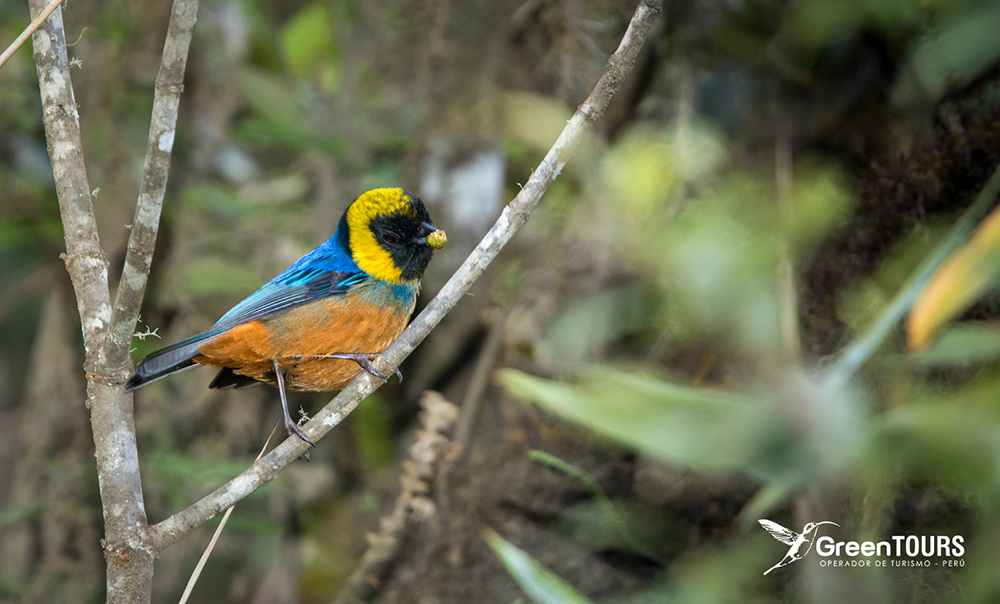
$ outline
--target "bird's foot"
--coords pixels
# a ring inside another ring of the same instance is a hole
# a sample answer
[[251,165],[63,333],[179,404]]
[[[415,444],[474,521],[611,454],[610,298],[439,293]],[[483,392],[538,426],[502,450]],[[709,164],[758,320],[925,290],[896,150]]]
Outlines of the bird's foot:
[[[284,426],[289,436],[295,435],[305,442],[312,446],[316,445],[309,439],[296,422],[293,421],[289,413],[286,395],[285,382],[285,370],[276,360],[272,360],[272,365],[275,370],[276,377],[283,413]],[[308,462],[309,457],[307,452],[304,456]]]

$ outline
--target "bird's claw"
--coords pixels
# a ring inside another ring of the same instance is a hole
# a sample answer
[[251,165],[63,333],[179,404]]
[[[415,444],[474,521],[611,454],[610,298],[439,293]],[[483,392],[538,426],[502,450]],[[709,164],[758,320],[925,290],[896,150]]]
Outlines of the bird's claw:
[[[301,428],[293,421],[291,421],[288,417],[285,422],[285,427],[289,436],[295,435],[305,442],[312,446],[316,445],[309,439]],[[308,452],[306,456],[308,457]]]

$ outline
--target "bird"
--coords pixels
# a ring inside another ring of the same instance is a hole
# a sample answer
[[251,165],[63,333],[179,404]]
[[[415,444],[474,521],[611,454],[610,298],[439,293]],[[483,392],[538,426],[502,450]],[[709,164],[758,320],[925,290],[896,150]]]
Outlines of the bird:
[[126,393],[176,373],[201,366],[221,367],[208,388],[239,388],[262,382],[278,387],[286,432],[314,445],[289,414],[286,391],[340,391],[364,370],[384,381],[369,360],[381,352],[403,331],[414,309],[422,277],[435,249],[442,249],[448,240],[444,231],[435,227],[421,199],[402,188],[384,188],[367,191],[347,206],[333,235],[224,314],[209,330],[149,354],[138,365],[125,386]]
[[764,529],[780,542],[791,546],[783,559],[763,573],[765,575],[777,568],[782,567],[801,559],[810,551],[816,536],[816,530],[820,525],[829,524],[840,527],[838,523],[823,521],[816,523],[810,522],[805,525],[801,534],[795,532],[767,519],[759,519],[758,521]]

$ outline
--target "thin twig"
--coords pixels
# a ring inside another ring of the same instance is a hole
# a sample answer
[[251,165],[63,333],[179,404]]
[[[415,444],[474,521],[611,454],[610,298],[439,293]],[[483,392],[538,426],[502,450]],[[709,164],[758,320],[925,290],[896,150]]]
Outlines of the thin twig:
[[[452,468],[468,448],[486,389],[490,385],[497,358],[501,353],[505,341],[506,325],[511,306],[502,310],[498,309],[490,324],[489,330],[462,401],[459,418],[456,426],[452,453],[444,459],[439,469],[434,486],[438,518],[437,528],[441,529],[451,516],[450,482],[449,478]],[[453,543],[453,552],[457,550]]]
[[[505,245],[526,222],[531,211],[560,172],[585,132],[602,114],[630,71],[662,3],[658,0],[646,0],[639,5],[617,50],[611,57],[603,74],[594,90],[569,121],[553,146],[516,197],[503,211],[494,225],[457,271],[417,318],[373,364],[383,375],[391,375],[396,368],[459,301]],[[150,546],[160,551],[274,478],[281,469],[293,461],[306,450],[307,445],[298,437],[287,439],[261,460],[232,480],[196,503],[150,528]],[[338,424],[366,397],[383,382],[365,372],[326,405],[303,429],[314,442]]]
[[455,431],[453,452],[443,460],[435,481],[436,504],[439,510],[439,518],[447,521],[451,516],[450,510],[451,502],[449,497],[450,489],[449,475],[454,465],[468,448],[484,394],[491,380],[496,361],[502,350],[505,341],[506,325],[510,310],[509,308],[497,311],[490,325],[486,339],[475,366],[460,408],[460,414]]
[[[195,567],[180,599],[178,604],[185,604],[190,596],[197,581],[227,522],[235,506],[230,506],[224,514],[210,541]],[[259,461],[274,435],[278,425],[276,425],[269,435],[254,461]]]
[[167,180],[189,47],[197,18],[198,0],[174,0],[156,84],[144,169],[135,214],[132,222],[125,261],[107,332],[100,354],[101,365],[107,368],[108,377],[124,381],[130,374],[129,350],[139,313],[154,250]]
[[0,56],[0,67],[2,67],[9,59],[23,44],[41,25],[60,4],[64,0],[52,0],[33,20],[29,25],[18,37]]
[[442,461],[447,458],[453,447],[453,441],[446,436],[454,426],[459,414],[458,408],[436,392],[427,391],[422,398],[421,430],[416,441],[410,448],[410,456],[403,464],[403,472],[400,478],[401,490],[391,513],[381,519],[379,533],[368,535],[369,547],[335,600],[334,604],[350,604],[369,601],[376,583],[382,581],[400,552],[408,529],[414,525],[414,520],[425,520],[435,512],[433,501],[427,496],[431,482],[439,471]]

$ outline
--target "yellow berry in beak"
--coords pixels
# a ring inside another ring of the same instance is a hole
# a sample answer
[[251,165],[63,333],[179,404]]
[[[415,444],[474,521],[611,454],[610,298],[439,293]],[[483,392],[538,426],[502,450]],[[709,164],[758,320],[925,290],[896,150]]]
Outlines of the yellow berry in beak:
[[446,246],[447,238],[445,231],[439,229],[427,235],[426,240],[427,244],[436,249],[440,249]]

